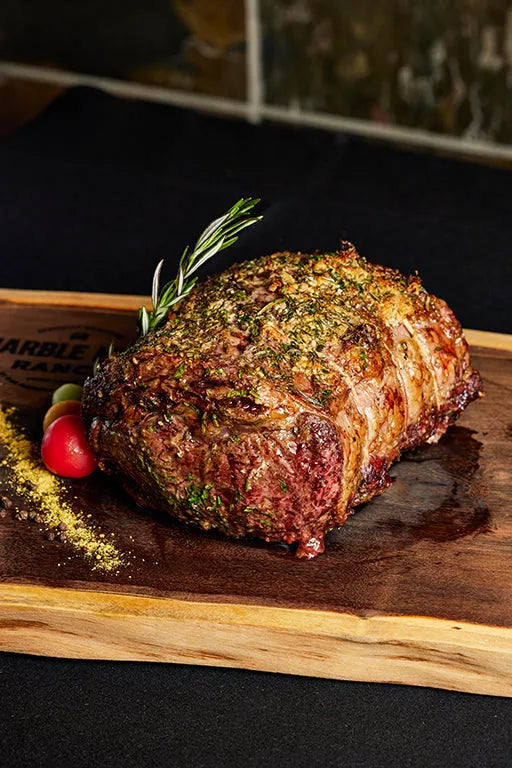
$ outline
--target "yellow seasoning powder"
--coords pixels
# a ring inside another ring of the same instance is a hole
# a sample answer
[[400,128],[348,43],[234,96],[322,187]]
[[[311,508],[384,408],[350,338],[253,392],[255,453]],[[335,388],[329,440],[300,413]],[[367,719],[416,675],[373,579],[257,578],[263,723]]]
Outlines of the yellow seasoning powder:
[[0,407],[0,441],[4,447],[6,455],[1,464],[8,467],[13,474],[17,493],[23,493],[37,508],[39,516],[44,525],[51,529],[60,526],[65,529],[67,543],[79,550],[84,557],[92,561],[92,569],[115,573],[126,564],[125,559],[112,542],[105,539],[105,535],[86,522],[82,513],[74,511],[70,503],[65,500],[66,488],[63,482],[42,465],[37,448],[15,424],[13,419],[14,409],[5,410]]

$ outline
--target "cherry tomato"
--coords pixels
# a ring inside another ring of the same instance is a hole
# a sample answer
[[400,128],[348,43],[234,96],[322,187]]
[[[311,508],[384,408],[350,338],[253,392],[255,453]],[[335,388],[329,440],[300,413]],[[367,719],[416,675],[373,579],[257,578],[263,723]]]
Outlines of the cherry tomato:
[[82,387],[75,383],[65,383],[59,387],[53,392],[52,399],[52,404],[67,400],[75,400],[80,401],[82,394]]
[[46,467],[56,475],[75,478],[84,477],[92,473],[97,467],[96,459],[87,441],[85,426],[79,415],[63,415],[51,423],[44,434],[41,447],[41,457]]
[[75,400],[64,400],[53,405],[49,408],[44,417],[43,424],[43,432],[45,432],[52,422],[58,418],[65,415],[80,415],[81,404]]

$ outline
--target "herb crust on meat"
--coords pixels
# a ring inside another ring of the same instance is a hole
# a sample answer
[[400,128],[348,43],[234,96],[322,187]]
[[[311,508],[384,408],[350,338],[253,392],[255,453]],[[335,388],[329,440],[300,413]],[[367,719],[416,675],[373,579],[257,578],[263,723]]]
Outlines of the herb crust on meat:
[[127,350],[109,357],[84,387],[83,408],[91,444],[104,471],[115,474],[136,500],[206,530],[214,529],[233,537],[255,536],[271,542],[297,543],[297,556],[312,557],[323,551],[325,533],[343,524],[355,507],[383,491],[391,482],[387,471],[402,451],[425,442],[436,443],[469,402],[481,394],[480,374],[471,368],[467,345],[459,323],[444,301],[426,292],[417,276],[406,278],[397,271],[367,262],[345,241],[338,252],[325,254],[279,253],[233,266],[198,285],[157,330],[150,332]]

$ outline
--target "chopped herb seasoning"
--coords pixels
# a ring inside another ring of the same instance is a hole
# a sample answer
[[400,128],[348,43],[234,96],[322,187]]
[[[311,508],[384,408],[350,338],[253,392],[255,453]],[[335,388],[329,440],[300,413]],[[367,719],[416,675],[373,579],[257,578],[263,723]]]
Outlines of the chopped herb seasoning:
[[[141,480],[152,480],[163,506],[182,519],[208,529],[217,528],[235,535],[258,531],[265,537],[281,535],[278,526],[299,525],[301,514],[287,485],[291,449],[298,456],[300,467],[314,467],[313,472],[322,474],[321,465],[310,462],[309,454],[323,453],[335,439],[319,409],[329,410],[343,430],[345,417],[354,403],[366,406],[367,398],[378,389],[377,378],[396,351],[396,333],[414,313],[423,312],[425,299],[415,279],[407,281],[395,271],[368,264],[346,243],[338,253],[307,255],[292,253],[274,255],[235,266],[205,281],[201,287],[180,298],[179,310],[166,314],[150,339],[138,341],[130,353],[137,361],[136,384],[129,383],[127,403],[134,394],[143,416],[152,413],[141,429],[146,440],[148,422],[166,432],[155,456],[141,446]],[[374,439],[364,424],[371,416],[355,409],[352,421],[359,432],[352,440]],[[272,478],[265,465],[266,453],[259,445],[268,446],[280,467]],[[260,498],[271,498],[275,495],[275,527],[272,532],[272,512],[260,508]],[[130,357],[116,356],[121,369],[130,370]],[[179,477],[171,482],[167,473],[171,470]],[[398,353],[409,354],[405,341]],[[328,461],[339,461],[334,450]],[[150,443],[158,446],[159,434]],[[174,414],[174,421],[169,425],[168,415]]]

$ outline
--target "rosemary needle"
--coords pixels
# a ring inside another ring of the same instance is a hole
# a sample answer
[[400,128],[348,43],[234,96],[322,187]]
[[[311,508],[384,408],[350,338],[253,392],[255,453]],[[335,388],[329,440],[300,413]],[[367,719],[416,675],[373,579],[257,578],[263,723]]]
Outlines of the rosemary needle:
[[153,275],[152,288],[152,311],[148,312],[145,307],[141,307],[138,312],[139,335],[143,336],[156,327],[167,317],[169,310],[191,292],[197,281],[197,276],[192,277],[200,267],[213,256],[236,242],[238,233],[247,227],[260,220],[261,216],[248,215],[259,202],[259,198],[242,198],[229,209],[226,213],[209,224],[199,237],[193,249],[186,246],[180,258],[178,273],[175,279],[160,288],[160,276],[163,264],[163,259],[158,264]]

